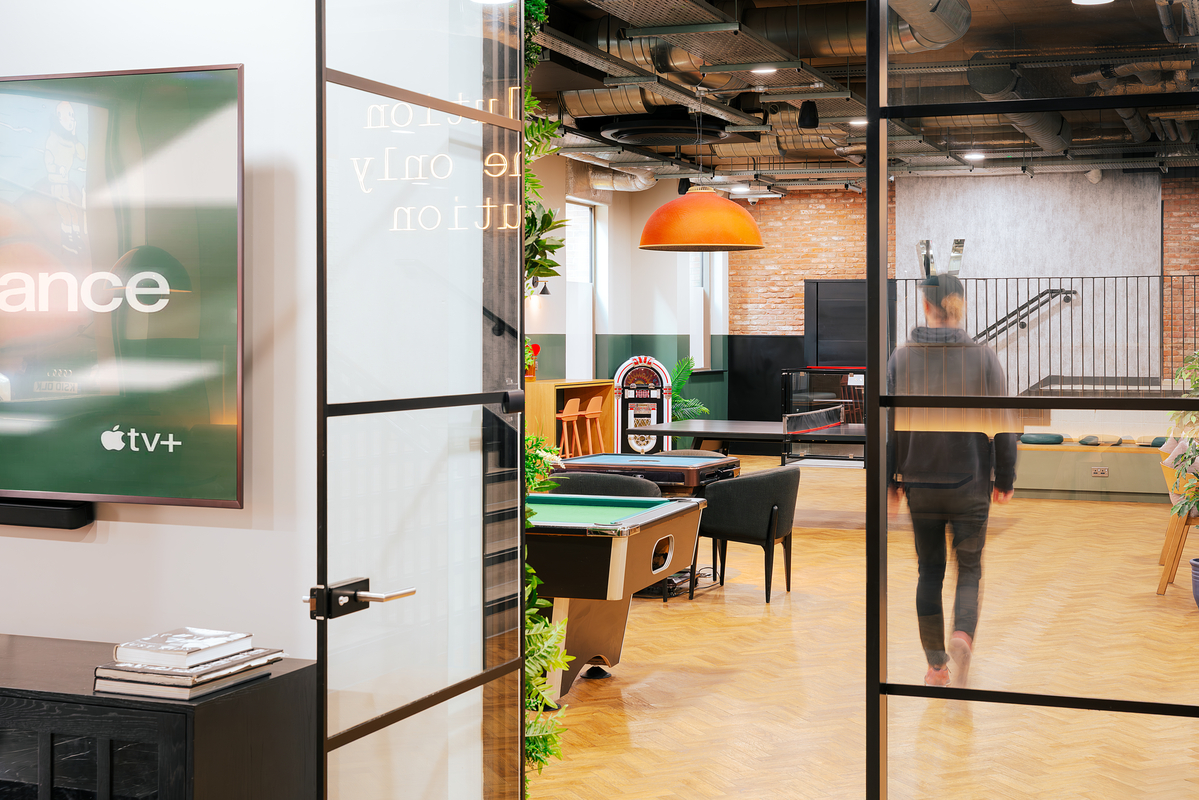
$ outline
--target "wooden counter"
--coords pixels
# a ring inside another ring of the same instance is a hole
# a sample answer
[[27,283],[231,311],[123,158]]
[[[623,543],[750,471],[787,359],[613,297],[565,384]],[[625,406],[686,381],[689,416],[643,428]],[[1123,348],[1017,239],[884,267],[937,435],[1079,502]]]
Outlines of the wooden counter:
[[[590,399],[595,396],[603,396],[603,407],[599,422],[603,441],[595,443],[596,452],[612,452],[614,443],[615,408],[614,385],[612,379],[590,380],[551,379],[545,380],[525,381],[526,434],[543,436],[550,445],[557,446],[561,444],[561,430],[555,415],[563,409],[567,400],[576,396],[580,401],[580,410],[585,410]],[[584,418],[579,419],[579,436],[585,451],[587,446]]]

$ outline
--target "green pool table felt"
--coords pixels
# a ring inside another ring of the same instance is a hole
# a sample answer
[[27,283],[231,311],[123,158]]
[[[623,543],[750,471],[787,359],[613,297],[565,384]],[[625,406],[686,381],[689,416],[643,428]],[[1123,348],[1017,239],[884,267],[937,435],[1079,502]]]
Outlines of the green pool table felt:
[[557,498],[551,495],[540,497],[529,497],[527,502],[536,512],[531,521],[534,526],[543,523],[598,525],[614,524],[672,501],[653,498],[610,498],[606,497],[570,498]]

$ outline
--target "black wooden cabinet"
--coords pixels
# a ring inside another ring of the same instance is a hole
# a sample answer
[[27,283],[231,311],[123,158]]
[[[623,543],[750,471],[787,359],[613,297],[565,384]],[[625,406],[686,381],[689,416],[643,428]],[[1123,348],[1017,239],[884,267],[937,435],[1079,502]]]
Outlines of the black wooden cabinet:
[[191,701],[171,701],[92,692],[94,666],[111,660],[113,644],[0,635],[0,800],[316,800],[320,797],[316,673],[314,663],[289,658],[270,666],[271,675]]

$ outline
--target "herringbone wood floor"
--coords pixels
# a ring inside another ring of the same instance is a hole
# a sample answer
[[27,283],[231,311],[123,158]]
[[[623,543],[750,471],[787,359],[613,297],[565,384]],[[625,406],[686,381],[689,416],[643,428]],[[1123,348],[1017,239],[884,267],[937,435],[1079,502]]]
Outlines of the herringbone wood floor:
[[[801,479],[791,594],[783,590],[781,552],[777,560],[772,604],[764,604],[761,549],[730,544],[731,571],[725,587],[706,590],[693,601],[634,600],[622,662],[608,680],[578,681],[567,697],[565,756],[532,781],[531,797],[559,800],[606,798],[861,798],[864,794],[864,472],[807,467]],[[993,509],[984,564],[984,596],[970,684],[979,688],[1189,703],[1199,700],[1199,613],[1192,598],[1186,562],[1164,597],[1155,595],[1167,506],[1017,500]],[[1054,798],[1161,798],[1165,800],[1199,797],[1199,722],[1170,718],[894,697],[888,700],[890,798]],[[893,520],[889,544],[889,680],[920,684],[925,668],[914,619],[915,559],[905,510]],[[776,460],[746,458],[746,471],[771,467]],[[1199,542],[1191,541],[1183,559],[1199,556]],[[706,539],[701,546],[701,563],[711,557]]]

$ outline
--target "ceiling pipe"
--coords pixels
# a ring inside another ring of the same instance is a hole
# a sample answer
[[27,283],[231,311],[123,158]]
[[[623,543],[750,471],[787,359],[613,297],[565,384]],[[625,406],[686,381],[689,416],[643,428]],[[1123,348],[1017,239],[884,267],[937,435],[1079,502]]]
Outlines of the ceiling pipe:
[[705,73],[701,71],[708,63],[660,37],[639,37],[632,39],[621,38],[619,32],[626,24],[608,14],[584,25],[578,36],[580,40],[626,61],[661,74],[669,80],[682,84],[699,87],[712,91],[732,91],[746,88],[749,84],[730,73]]
[[1156,0],[1157,9],[1164,36],[1169,43],[1179,43],[1179,38],[1178,33],[1175,26],[1171,7],[1173,0]]
[[[746,9],[741,21],[777,45],[805,57],[866,57],[867,8],[865,3],[830,3],[813,5]],[[972,13],[966,0],[942,0],[938,3],[930,3],[925,0],[891,0],[888,33],[889,50],[894,53],[914,54],[942,48],[960,39],[969,28]]]
[[[1013,113],[1004,115],[1011,124],[1031,139],[1047,153],[1056,154],[1069,148],[1071,140],[1070,123],[1057,111],[1028,113]],[[972,68],[967,73],[970,86],[983,98],[991,102],[1011,100],[1032,99],[1037,97],[1037,93],[1024,78],[1008,67],[987,66]]]
[[1147,142],[1151,135],[1151,132],[1148,125],[1137,109],[1133,108],[1117,108],[1117,113],[1124,122],[1132,134],[1134,139],[1137,144]]
[[574,160],[603,168],[588,171],[588,183],[593,190],[632,192],[648,190],[657,184],[657,178],[651,169],[617,165],[590,154],[574,153],[565,156]]

